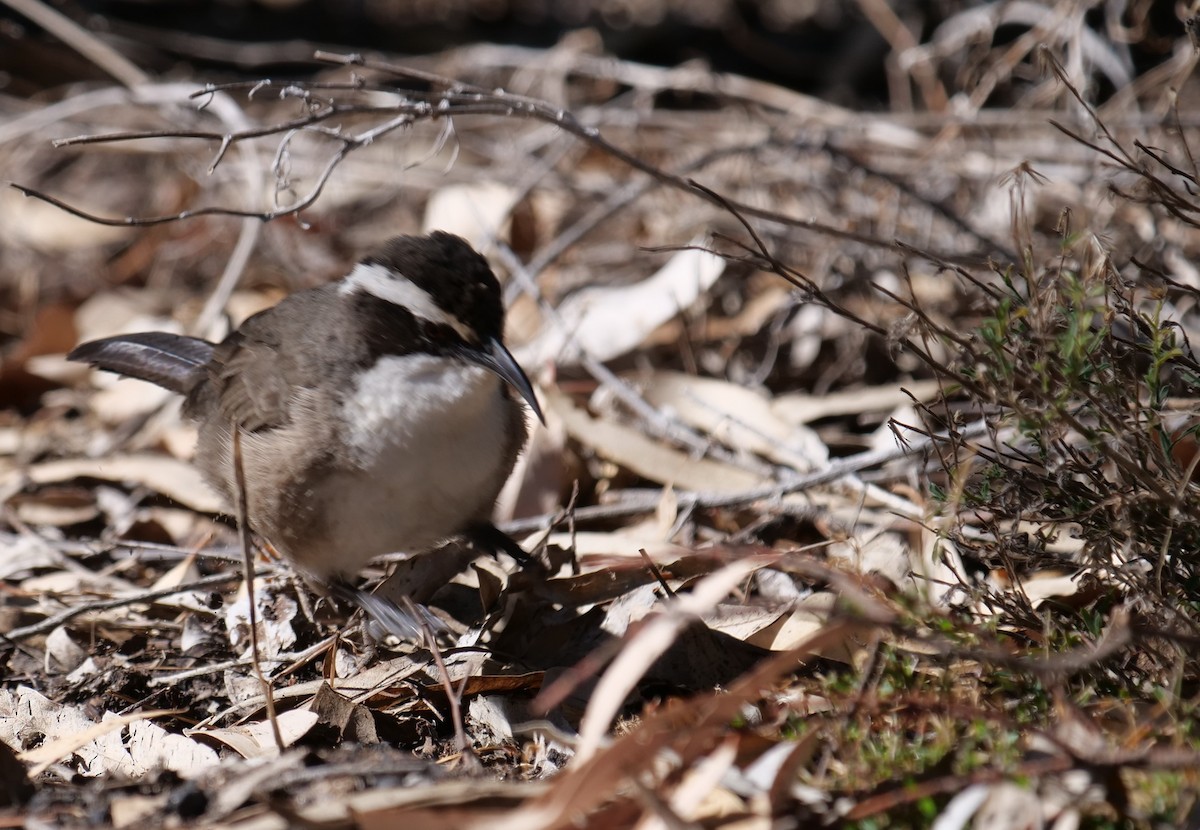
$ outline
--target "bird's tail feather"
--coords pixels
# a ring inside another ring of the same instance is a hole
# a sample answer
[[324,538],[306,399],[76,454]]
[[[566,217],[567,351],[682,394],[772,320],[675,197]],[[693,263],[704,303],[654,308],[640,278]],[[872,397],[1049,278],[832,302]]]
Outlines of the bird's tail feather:
[[67,355],[69,360],[84,362],[101,369],[153,383],[176,393],[188,394],[205,375],[205,368],[212,358],[214,345],[202,339],[162,332],[147,332],[110,337],[83,343]]

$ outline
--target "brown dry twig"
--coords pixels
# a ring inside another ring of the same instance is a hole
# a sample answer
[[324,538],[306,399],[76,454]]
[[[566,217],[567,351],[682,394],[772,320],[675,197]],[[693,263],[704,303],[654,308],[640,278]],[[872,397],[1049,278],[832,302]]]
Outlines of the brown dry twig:
[[[109,610],[139,603],[149,602],[169,596],[218,586],[243,578],[241,572],[230,574],[216,574],[172,587],[137,592],[128,596],[107,600],[90,601],[74,606],[34,624],[14,629],[6,633],[0,634],[0,638],[15,642],[48,632],[86,613]],[[255,570],[256,576],[265,576],[271,573],[269,569]]]
[[[428,92],[369,82],[359,76],[344,84],[283,84],[265,81],[212,85],[191,94],[193,98],[245,89],[250,98],[272,91],[280,100],[298,99],[308,110],[298,117],[260,127],[225,131],[173,129],[80,136],[56,142],[56,147],[131,141],[152,138],[190,138],[218,143],[218,150],[209,168],[214,169],[230,146],[253,139],[276,135],[282,136],[276,155],[282,154],[293,136],[302,132],[321,136],[339,145],[325,162],[307,193],[288,205],[271,210],[212,206],[149,217],[105,217],[18,182],[9,185],[28,197],[40,199],[78,217],[103,225],[126,227],[149,226],[204,216],[230,216],[267,221],[301,213],[317,202],[337,167],[354,151],[370,145],[403,128],[422,122],[473,116],[493,116],[535,120],[555,126],[662,185],[694,195],[718,207],[786,227],[801,229],[877,248],[895,249],[896,243],[810,219],[803,219],[722,196],[680,175],[670,173],[605,139],[597,128],[584,124],[570,111],[544,101],[499,90],[485,90],[452,79],[354,55],[334,55],[318,51],[317,58],[341,65],[365,68],[386,76],[433,85],[436,91]],[[316,89],[357,94],[387,94],[397,99],[389,105],[318,100],[310,91]],[[375,117],[383,120],[357,132],[349,132],[343,124],[324,126],[330,120]],[[961,255],[947,252],[940,255],[952,260]]]

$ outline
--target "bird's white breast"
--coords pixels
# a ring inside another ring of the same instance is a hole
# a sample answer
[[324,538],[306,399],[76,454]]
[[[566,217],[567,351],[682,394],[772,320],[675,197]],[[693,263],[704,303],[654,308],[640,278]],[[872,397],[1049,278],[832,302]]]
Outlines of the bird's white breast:
[[495,497],[509,470],[498,470],[507,460],[510,400],[503,393],[500,378],[487,370],[447,358],[425,355],[381,357],[373,367],[362,374],[341,408],[347,458],[339,459],[335,470],[321,486],[319,496],[329,507],[329,532],[351,559],[342,570],[351,573],[373,556],[386,552],[426,550],[460,531],[468,521],[489,516]]

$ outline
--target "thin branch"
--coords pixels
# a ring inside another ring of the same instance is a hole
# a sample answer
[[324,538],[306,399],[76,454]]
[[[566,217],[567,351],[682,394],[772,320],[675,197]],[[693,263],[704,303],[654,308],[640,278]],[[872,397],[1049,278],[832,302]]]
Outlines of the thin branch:
[[[676,496],[679,505],[703,509],[741,506],[768,499],[777,499],[850,476],[867,469],[918,454],[953,437],[968,439],[987,434],[992,425],[982,421],[970,426],[957,428],[954,434],[942,433],[911,441],[906,446],[864,452],[833,461],[824,469],[778,483],[732,492],[677,491]],[[655,490],[635,495],[613,504],[577,507],[573,515],[577,522],[626,517],[655,510],[661,502],[662,491]],[[528,533],[542,528],[556,517],[557,512],[506,522],[501,529],[511,534]]]
[[[33,624],[12,630],[5,634],[0,633],[0,638],[15,642],[48,632],[86,613],[109,610],[134,604],[151,602],[168,596],[200,590],[227,583],[243,578],[241,573],[211,575],[188,583],[161,589],[149,590],[113,599],[88,602],[73,607]],[[255,575],[264,576],[272,572],[269,568],[255,571]]]
[[[266,211],[255,211],[217,207],[186,210],[170,216],[116,219],[97,216],[29,187],[13,184],[23,194],[41,199],[79,217],[110,226],[146,226],[206,215],[252,217],[267,221],[301,212],[316,202],[335,167],[353,150],[370,143],[395,129],[421,121],[455,117],[488,116],[531,119],[550,124],[578,138],[659,183],[700,198],[723,209],[733,209],[746,216],[878,248],[896,249],[897,243],[809,219],[803,219],[724,197],[716,198],[715,192],[645,161],[604,138],[596,127],[583,124],[572,112],[539,100],[499,90],[485,90],[444,77],[367,59],[357,55],[336,56],[318,52],[318,58],[348,66],[360,66],[403,78],[416,79],[444,90],[436,95],[413,90],[378,89],[401,97],[398,103],[389,107],[362,104],[334,105],[279,124],[228,133],[185,131],[173,135],[220,142],[222,148],[241,141],[287,131],[308,129],[337,116],[375,116],[393,114],[392,119],[355,137],[341,136],[338,131],[324,133],[345,142],[339,151],[333,155],[307,197],[287,207]],[[173,132],[160,130],[149,133],[122,133],[63,140],[60,145],[134,140],[149,137],[170,137]],[[277,89],[281,95],[308,88],[294,84],[284,85],[263,81],[251,87],[255,94],[264,89]],[[206,86],[197,96],[233,89],[240,85]],[[355,83],[347,86],[355,90],[368,87]]]
[[263,692],[267,716],[278,751],[282,754],[286,748],[276,713],[273,688],[262,669],[260,658],[260,647],[258,625],[258,615],[255,588],[251,532],[248,514],[248,492],[243,461],[240,423],[230,423],[232,440],[231,462],[233,466],[236,489],[236,506],[239,534],[243,557],[243,571],[247,594],[252,666]]

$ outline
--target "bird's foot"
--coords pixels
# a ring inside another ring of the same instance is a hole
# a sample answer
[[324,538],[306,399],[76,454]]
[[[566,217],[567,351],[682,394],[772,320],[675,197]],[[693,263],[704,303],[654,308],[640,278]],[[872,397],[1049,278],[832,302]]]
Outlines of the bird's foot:
[[407,601],[405,609],[391,600],[357,588],[343,581],[338,580],[328,584],[329,592],[336,599],[352,603],[361,609],[388,633],[405,642],[423,643],[428,638],[446,630],[445,625],[423,605]]
[[509,536],[490,522],[480,522],[470,526],[463,535],[475,548],[494,554],[505,553],[517,562],[524,571],[535,573],[544,573],[546,569],[541,561],[527,552]]

